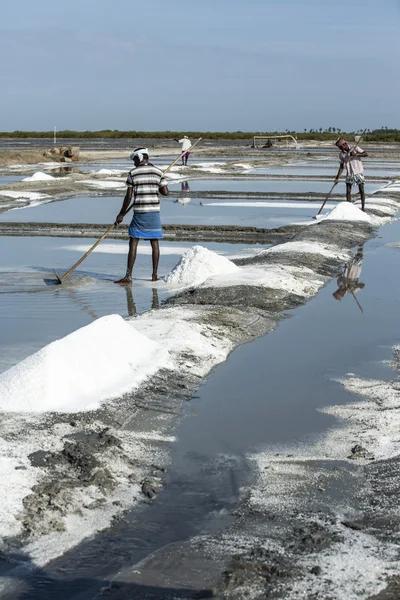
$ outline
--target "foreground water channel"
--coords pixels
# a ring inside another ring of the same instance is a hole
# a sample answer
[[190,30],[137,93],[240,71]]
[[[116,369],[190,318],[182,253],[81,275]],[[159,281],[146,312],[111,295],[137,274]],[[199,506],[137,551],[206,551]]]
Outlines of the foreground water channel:
[[[331,379],[349,371],[361,376],[389,378],[392,372],[381,361],[390,358],[392,344],[398,342],[393,326],[398,310],[400,284],[392,275],[396,270],[400,250],[386,246],[390,242],[400,240],[400,223],[395,222],[379,231],[379,237],[365,244],[362,280],[367,284],[358,297],[364,313],[349,295],[340,303],[332,299],[335,281],[326,286],[317,297],[295,311],[271,334],[236,350],[224,364],[214,371],[188,405],[187,416],[177,430],[178,440],[173,449],[172,466],[165,478],[165,486],[155,503],[137,508],[108,531],[99,534],[27,578],[26,591],[7,594],[7,598],[43,599],[52,598],[84,600],[98,596],[102,587],[122,570],[122,578],[128,582],[134,563],[169,544],[186,540],[197,534],[222,530],[232,519],[231,510],[237,501],[240,486],[251,481],[252,473],[245,455],[271,444],[292,440],[306,440],[332,424],[334,420],[315,411],[318,406],[350,402],[353,398]],[[142,244],[135,269],[136,276],[132,290],[112,285],[112,279],[124,272],[126,242],[105,242],[103,251],[95,254],[79,269],[76,279],[69,286],[58,288],[44,281],[52,279],[52,269],[66,270],[95,240],[32,238],[0,238],[1,371],[47,343],[105,314],[116,312],[124,316],[157,307],[170,292],[160,284],[149,283],[150,259],[148,244]],[[116,196],[74,199],[2,214],[1,220],[67,222],[107,222],[122,200]],[[161,275],[169,272],[190,243],[164,243]],[[202,244],[228,256],[248,250],[243,245]],[[164,216],[174,222],[174,207],[188,214],[189,207],[172,201],[164,205]],[[279,214],[278,205],[268,219],[293,218],[300,211],[304,219],[311,216],[306,208],[293,209],[293,214]],[[236,224],[239,216],[220,206],[221,224]],[[159,576],[172,567],[159,560]],[[267,207],[253,207],[256,221]],[[169,598],[161,589],[148,598]],[[127,599],[140,592],[134,586]],[[178,560],[171,569],[180,571]]]

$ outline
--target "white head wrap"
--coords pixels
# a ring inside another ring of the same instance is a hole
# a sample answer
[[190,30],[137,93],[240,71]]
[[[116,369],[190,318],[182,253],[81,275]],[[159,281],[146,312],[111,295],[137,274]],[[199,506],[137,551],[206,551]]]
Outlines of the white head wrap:
[[135,157],[138,157],[139,161],[142,162],[144,158],[144,154],[147,154],[148,156],[148,149],[146,148],[140,148],[132,153],[130,156],[131,160],[134,160]]

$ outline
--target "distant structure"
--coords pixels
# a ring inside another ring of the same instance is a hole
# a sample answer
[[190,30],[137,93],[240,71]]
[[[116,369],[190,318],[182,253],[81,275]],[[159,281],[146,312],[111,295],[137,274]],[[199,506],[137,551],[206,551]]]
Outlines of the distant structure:
[[253,136],[253,148],[260,148],[264,147],[268,148],[273,146],[272,141],[275,140],[277,141],[286,140],[286,148],[292,147],[291,142],[292,140],[296,151],[300,147],[298,143],[296,138],[292,135],[288,134],[284,134],[282,135],[257,135]]

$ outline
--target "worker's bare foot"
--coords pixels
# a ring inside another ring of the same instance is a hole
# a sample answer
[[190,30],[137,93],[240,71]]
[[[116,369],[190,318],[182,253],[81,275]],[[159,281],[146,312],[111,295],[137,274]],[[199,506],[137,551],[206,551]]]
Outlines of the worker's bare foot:
[[151,279],[154,283],[154,281],[158,281],[158,275],[153,273],[152,275],[152,279]]
[[132,284],[132,278],[126,276],[121,279],[116,281],[114,281],[114,283],[122,285],[127,285]]

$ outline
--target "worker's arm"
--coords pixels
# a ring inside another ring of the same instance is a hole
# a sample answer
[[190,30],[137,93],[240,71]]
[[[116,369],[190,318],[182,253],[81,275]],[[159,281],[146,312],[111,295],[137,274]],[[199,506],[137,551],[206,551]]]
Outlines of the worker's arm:
[[115,220],[115,224],[118,225],[122,222],[130,203],[132,198],[133,191],[133,187],[128,187],[125,196],[121,209]]
[[167,186],[163,186],[159,188],[159,193],[163,196],[168,196],[169,194],[169,190]]
[[350,157],[358,157],[363,158],[368,157],[368,156],[367,152],[364,151],[360,152],[355,149],[356,150],[351,151],[350,153]]
[[341,163],[337,174],[335,179],[335,183],[338,183],[344,168],[344,165]]

